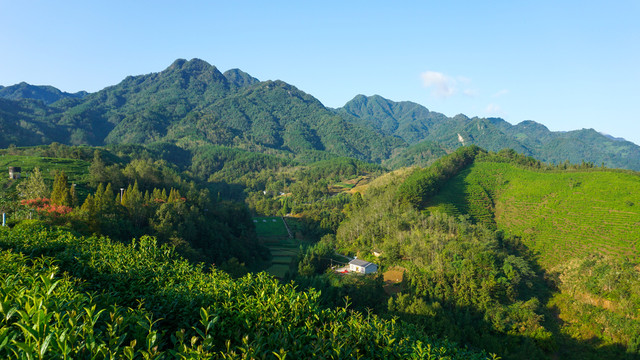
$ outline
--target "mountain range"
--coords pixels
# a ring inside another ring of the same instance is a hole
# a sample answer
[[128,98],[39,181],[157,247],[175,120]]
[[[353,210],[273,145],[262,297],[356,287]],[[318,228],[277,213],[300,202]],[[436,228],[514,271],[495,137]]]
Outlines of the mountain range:
[[630,142],[604,135],[591,128],[566,132],[553,132],[535,121],[526,121],[513,125],[499,118],[470,118],[464,115],[449,117],[412,102],[395,102],[376,95],[368,97],[360,94],[339,109],[327,108],[314,97],[282,81],[261,81],[238,69],[221,72],[214,66],[200,59],[187,60],[179,59],[161,72],[128,77],[118,84],[93,93],[67,93],[50,86],[35,86],[24,83],[0,88],[0,147],[37,145],[55,142],[77,145],[102,145],[116,143],[138,143],[171,142],[188,149],[204,144],[213,144],[246,149],[258,152],[295,156],[312,153],[321,156],[347,156],[391,166],[423,165],[460,146],[474,144],[493,151],[509,148],[542,161],[554,163],[584,161],[606,166],[640,170],[640,147]]

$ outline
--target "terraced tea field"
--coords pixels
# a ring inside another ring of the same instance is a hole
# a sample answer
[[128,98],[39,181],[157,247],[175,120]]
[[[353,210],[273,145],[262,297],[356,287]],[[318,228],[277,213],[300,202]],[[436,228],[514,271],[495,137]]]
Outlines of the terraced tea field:
[[507,235],[520,236],[524,243],[538,254],[542,266],[551,267],[571,258],[597,252],[640,261],[640,175],[636,173],[609,171],[583,171],[541,172],[523,169],[507,164],[484,162],[476,162],[452,179],[432,201],[430,211],[438,209],[450,213],[470,214],[474,220],[486,223],[504,231]]
[[65,171],[69,178],[69,181],[80,184],[86,184],[88,180],[88,171],[90,163],[82,160],[44,157],[30,156],[4,155],[0,155],[0,168],[6,175],[1,176],[2,182],[6,182],[8,178],[8,166],[14,166],[21,167],[23,175],[31,171],[36,167],[40,168],[42,174],[45,180],[53,182],[54,177],[53,174],[54,171]]
[[0,155],[0,187],[7,188],[15,188],[20,180],[8,180],[8,167],[13,166],[21,167],[21,178],[23,179],[27,176],[38,166],[44,179],[51,187],[53,183],[55,171],[63,171],[67,174],[70,184],[76,184],[76,190],[79,197],[82,201],[90,191],[88,186],[89,176],[88,177],[90,163],[82,160],[74,159],[57,158],[30,156],[6,155]]
[[[293,262],[297,257],[300,244],[296,239],[289,237],[289,233],[281,217],[254,217],[253,220],[256,230],[258,236],[264,245],[268,247],[272,255],[271,264],[265,271],[279,278],[284,278],[291,268]],[[293,232],[295,229],[289,229]]]

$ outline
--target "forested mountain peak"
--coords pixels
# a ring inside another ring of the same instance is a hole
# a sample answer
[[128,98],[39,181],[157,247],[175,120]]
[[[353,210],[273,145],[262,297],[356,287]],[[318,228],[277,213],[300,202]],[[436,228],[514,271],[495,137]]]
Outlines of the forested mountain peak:
[[239,69],[231,69],[224,72],[223,75],[232,83],[239,87],[244,87],[252,85],[261,81],[253,77],[249,74]]
[[341,109],[353,115],[360,117],[367,115],[374,115],[380,111],[385,112],[390,116],[401,115],[408,111],[418,111],[425,114],[429,113],[429,111],[426,107],[410,101],[405,101],[395,102],[378,95],[367,96],[360,94],[355,96],[352,100],[346,103]]
[[543,129],[549,131],[549,129],[544,125],[536,122],[532,120],[525,120],[515,125],[518,127],[534,127],[539,129]]
[[411,144],[413,144],[425,139],[434,123],[439,122],[447,118],[443,115],[435,112],[430,112],[426,107],[410,101],[395,102],[378,95],[369,96],[359,95],[347,103],[344,107],[337,109],[338,113],[345,115],[355,122],[363,123],[374,127],[387,135],[394,135],[399,137]]
[[190,60],[182,59],[177,59],[164,71],[177,70],[209,70],[216,67],[203,60],[196,58]]
[[214,66],[202,60],[194,58],[194,59],[188,61],[183,59],[176,60],[172,65],[160,73],[161,77],[159,78],[171,78],[177,75],[186,81],[196,79],[204,83],[209,84],[217,82],[228,83],[227,78]]

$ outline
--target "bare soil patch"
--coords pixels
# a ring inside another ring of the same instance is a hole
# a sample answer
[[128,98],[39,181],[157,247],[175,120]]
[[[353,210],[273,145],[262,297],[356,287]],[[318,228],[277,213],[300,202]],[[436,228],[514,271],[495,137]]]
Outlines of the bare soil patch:
[[384,284],[383,287],[384,290],[388,295],[392,295],[402,291],[403,289],[402,283],[403,277],[404,272],[406,269],[399,267],[394,267],[383,273]]

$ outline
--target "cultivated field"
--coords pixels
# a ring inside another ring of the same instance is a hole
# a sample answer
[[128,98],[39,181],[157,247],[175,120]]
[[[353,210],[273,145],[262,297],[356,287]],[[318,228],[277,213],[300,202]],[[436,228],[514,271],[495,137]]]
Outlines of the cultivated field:
[[39,168],[45,180],[53,181],[54,177],[53,175],[54,171],[65,171],[70,181],[84,185],[87,181],[88,168],[91,163],[81,160],[45,157],[29,156],[5,155],[0,155],[0,168],[6,175],[0,176],[2,183],[6,182],[8,178],[8,166],[14,166],[21,167],[22,175],[24,177],[26,173],[30,173],[35,167]]
[[[279,278],[284,278],[289,271],[293,262],[297,257],[300,244],[297,240],[290,238],[284,223],[280,217],[255,217],[253,220],[256,230],[258,236],[264,245],[268,247],[272,255],[271,264],[265,271]],[[292,227],[291,232],[295,231]]]
[[438,209],[453,214],[470,214],[473,219],[502,230],[507,234],[520,237],[524,243],[537,253],[542,264],[547,267],[551,267],[571,258],[598,252],[619,257],[626,257],[635,261],[640,260],[640,175],[636,173],[600,170],[549,172],[527,170],[508,164],[485,162],[477,162],[452,179],[432,201],[431,211]]

